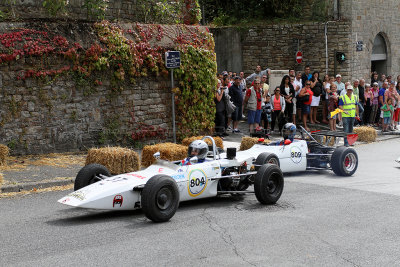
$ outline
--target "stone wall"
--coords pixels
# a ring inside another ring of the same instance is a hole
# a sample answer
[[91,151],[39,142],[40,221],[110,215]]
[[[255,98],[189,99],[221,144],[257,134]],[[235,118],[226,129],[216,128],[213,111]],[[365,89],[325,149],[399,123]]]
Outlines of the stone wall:
[[13,153],[42,153],[72,151],[107,144],[123,144],[129,146],[134,146],[130,134],[140,127],[139,123],[160,127],[167,130],[167,134],[158,136],[170,138],[171,119],[168,115],[171,111],[171,103],[165,100],[171,99],[168,79],[140,79],[133,85],[124,89],[121,93],[111,92],[106,81],[102,86],[98,86],[96,91],[88,95],[84,91],[77,87],[70,77],[61,78],[50,84],[45,84],[35,79],[16,82],[13,69],[8,66],[0,66],[0,104],[1,108],[0,115],[0,143],[7,144],[12,148]]
[[[102,84],[89,89],[81,87],[72,74],[63,74],[55,79],[31,78],[22,79],[18,78],[22,71],[29,69],[42,69],[45,63],[46,69],[58,69],[70,63],[59,57],[54,58],[32,56],[21,58],[13,62],[0,64],[0,143],[9,145],[14,154],[30,154],[54,152],[74,151],[107,144],[121,144],[127,146],[135,146],[130,136],[133,132],[144,130],[147,125],[156,128],[160,127],[164,132],[156,132],[156,136],[145,139],[139,142],[156,141],[166,138],[170,141],[172,137],[171,104],[171,97],[170,80],[168,76],[137,78],[135,83],[126,82],[122,91],[112,89],[107,73],[97,73],[102,78]],[[41,25],[50,32],[66,36],[70,41],[79,42],[84,46],[88,46],[95,41],[89,24],[63,24],[57,23],[51,24],[17,23],[9,24],[0,22],[0,32],[3,33],[16,28],[32,28],[40,30]]]
[[[387,48],[386,75],[396,75],[400,74],[400,60],[398,56],[400,52],[400,37],[398,32],[400,28],[400,19],[399,14],[400,6],[400,2],[396,0],[389,0],[385,1],[377,0],[364,0],[362,1],[352,1],[352,7],[348,11],[351,15],[352,19],[351,32],[352,43],[351,50],[351,55],[352,59],[351,70],[355,77],[366,77],[369,81],[369,73],[371,69],[371,58],[373,43],[377,34],[381,34],[386,42]],[[363,51],[357,53],[355,43],[357,41],[363,41],[364,45]]]
[[[237,57],[241,58],[242,70],[247,74],[254,72],[256,66],[260,65],[264,68],[279,69],[277,70],[293,68],[296,70],[303,70],[306,65],[310,65],[312,70],[320,71],[321,75],[327,71],[331,76],[335,73],[340,73],[344,76],[344,80],[350,78],[349,60],[339,64],[335,64],[334,55],[335,50],[344,52],[348,54],[350,47],[350,36],[351,24],[346,21],[336,21],[338,22],[321,23],[313,22],[301,24],[279,24],[245,28],[241,28],[236,30],[216,29],[210,29],[215,36],[216,44],[216,51],[217,55],[223,50],[225,45],[218,42],[221,31],[224,31],[225,36],[222,40],[228,41],[237,37],[226,35],[230,32],[234,35],[240,32],[241,38],[241,54],[233,54],[232,58]],[[303,51],[303,63],[297,64],[295,60],[296,50]],[[327,24],[328,69],[326,67],[326,53],[325,30]],[[223,64],[223,61],[218,61],[219,70],[225,69],[229,69],[229,64]],[[228,61],[233,59],[227,58]]]

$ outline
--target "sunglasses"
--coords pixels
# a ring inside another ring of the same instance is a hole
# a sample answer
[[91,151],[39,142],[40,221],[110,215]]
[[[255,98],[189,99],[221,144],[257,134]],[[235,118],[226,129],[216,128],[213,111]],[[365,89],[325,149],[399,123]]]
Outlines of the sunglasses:
[[310,86],[312,84],[307,83],[306,86]]

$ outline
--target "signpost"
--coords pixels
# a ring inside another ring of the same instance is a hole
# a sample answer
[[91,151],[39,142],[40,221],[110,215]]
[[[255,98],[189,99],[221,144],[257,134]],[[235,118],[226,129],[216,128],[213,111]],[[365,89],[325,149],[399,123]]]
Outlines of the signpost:
[[356,44],[356,51],[363,51],[363,41],[357,41]]
[[[173,72],[174,68],[180,68],[180,51],[167,51],[165,54],[165,62],[166,68],[172,69],[171,70],[171,89],[175,88],[174,87],[174,81]],[[173,140],[175,144],[176,142],[176,138],[175,117],[175,95],[173,91],[172,92],[172,116],[173,136]]]
[[297,51],[296,56],[296,61],[299,65],[300,64],[302,63],[303,55],[301,51]]

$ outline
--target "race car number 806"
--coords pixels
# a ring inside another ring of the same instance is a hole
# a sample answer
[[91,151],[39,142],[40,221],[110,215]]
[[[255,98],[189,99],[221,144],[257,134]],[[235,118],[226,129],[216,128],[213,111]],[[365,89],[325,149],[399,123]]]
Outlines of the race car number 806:
[[189,174],[188,185],[188,192],[190,196],[194,197],[198,196],[203,193],[207,185],[207,179],[206,175],[203,171],[199,169],[194,169],[196,170],[192,170]]

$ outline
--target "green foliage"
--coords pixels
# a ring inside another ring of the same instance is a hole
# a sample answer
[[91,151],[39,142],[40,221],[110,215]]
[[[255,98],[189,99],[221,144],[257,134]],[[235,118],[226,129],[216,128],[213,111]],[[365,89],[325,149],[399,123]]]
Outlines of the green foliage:
[[[247,23],[262,20],[287,19],[291,20],[294,18],[299,18],[299,14],[302,14],[303,8],[304,6],[308,5],[308,1],[294,0],[250,0],[246,1],[236,0],[221,0],[217,1],[207,0],[203,0],[202,3],[204,6],[206,22],[211,22],[218,26]],[[322,2],[325,0],[316,0]]]
[[100,132],[98,142],[101,144],[105,144],[108,142],[117,143],[115,142],[119,141],[120,135],[120,129],[121,127],[120,122],[120,118],[118,114],[114,115],[110,115],[112,116],[105,118],[105,122],[104,124],[105,128],[103,132]]
[[42,2],[43,7],[47,9],[48,13],[52,16],[55,17],[60,14],[65,14],[66,10],[66,7],[68,3],[68,0],[43,0],[43,4]]
[[87,19],[92,18],[102,20],[105,18],[105,13],[108,7],[108,4],[109,0],[85,0],[83,7],[87,9]]
[[141,16],[138,17],[139,21],[146,23],[174,24],[178,24],[183,23],[183,18],[181,13],[183,8],[183,1],[153,0],[138,0],[132,4],[135,5],[135,9],[140,11]]
[[179,88],[177,108],[177,119],[180,123],[178,137],[183,138],[201,133],[210,133],[214,127],[215,109],[215,104],[214,99],[217,82],[216,77],[217,68],[214,51],[194,47],[190,46],[178,48],[181,52],[181,67],[174,72],[176,77],[179,81]]
[[327,0],[314,0],[312,6],[312,16],[313,20],[320,21],[324,21],[327,19],[328,15],[328,7],[326,1]]

